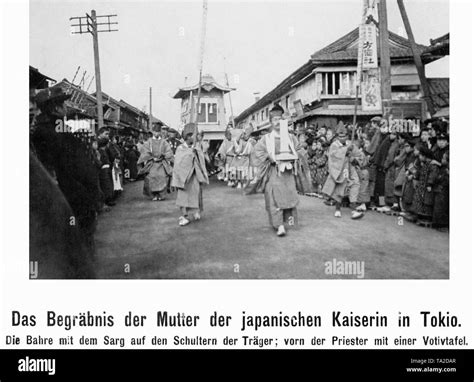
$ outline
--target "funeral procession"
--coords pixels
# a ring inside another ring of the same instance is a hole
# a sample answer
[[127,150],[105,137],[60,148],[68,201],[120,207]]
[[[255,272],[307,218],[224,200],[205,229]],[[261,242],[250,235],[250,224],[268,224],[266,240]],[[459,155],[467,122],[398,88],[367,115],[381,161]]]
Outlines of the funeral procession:
[[450,145],[449,78],[449,3],[412,0],[360,0],[304,2],[226,2],[201,0],[192,2],[59,2],[38,0],[30,1],[29,103],[29,279],[449,279],[449,179]]

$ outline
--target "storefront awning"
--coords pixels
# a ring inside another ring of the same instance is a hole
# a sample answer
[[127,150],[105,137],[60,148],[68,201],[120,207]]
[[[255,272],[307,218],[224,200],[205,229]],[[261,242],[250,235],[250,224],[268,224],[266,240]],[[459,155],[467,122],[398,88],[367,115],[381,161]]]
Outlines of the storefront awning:
[[[349,106],[347,107],[345,106],[340,108],[320,108],[312,110],[303,114],[304,115],[298,116],[295,120],[295,122],[305,119],[312,116],[350,116],[354,115],[354,106]],[[383,111],[365,111],[358,107],[357,110],[357,115],[364,116],[370,116],[381,115]]]

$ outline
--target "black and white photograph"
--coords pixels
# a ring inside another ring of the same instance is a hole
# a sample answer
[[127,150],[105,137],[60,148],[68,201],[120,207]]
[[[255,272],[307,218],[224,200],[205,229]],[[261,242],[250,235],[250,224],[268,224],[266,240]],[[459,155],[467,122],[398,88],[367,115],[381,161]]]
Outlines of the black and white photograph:
[[[450,37],[448,0],[261,1],[82,1],[30,0],[29,9],[29,219],[29,279],[126,279],[317,280],[321,279],[450,280]],[[5,164],[15,172],[15,157]],[[466,125],[453,127],[461,134]]]

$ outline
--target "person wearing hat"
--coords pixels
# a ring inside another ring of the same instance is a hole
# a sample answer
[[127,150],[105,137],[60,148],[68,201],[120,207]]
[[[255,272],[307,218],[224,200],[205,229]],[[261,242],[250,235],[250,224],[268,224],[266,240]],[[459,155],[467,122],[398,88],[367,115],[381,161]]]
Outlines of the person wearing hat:
[[168,184],[168,179],[172,172],[172,167],[171,163],[173,159],[173,153],[167,140],[163,139],[161,136],[161,127],[156,123],[152,128],[153,137],[144,144],[143,151],[137,163],[138,165],[143,164],[143,168],[139,169],[141,174],[146,174],[143,191],[146,196],[151,197],[153,201],[159,201],[164,200],[164,193]]
[[263,136],[269,133],[271,129],[271,126],[267,124],[266,124],[262,126],[261,125],[258,129],[254,129],[251,135],[253,137],[257,140],[261,138]]
[[217,165],[219,170],[218,179],[228,183],[228,186],[232,186],[233,182],[229,179],[229,175],[230,165],[233,158],[233,154],[234,144],[232,140],[232,129],[227,128],[224,134],[224,138],[218,150],[216,155],[217,159]]
[[234,150],[236,155],[232,163],[232,166],[235,167],[237,176],[237,188],[239,189],[244,187],[253,177],[253,170],[251,166],[250,160],[256,143],[255,139],[251,138],[251,133],[253,132],[253,128],[250,124],[249,126],[242,130],[240,135],[234,143]]
[[99,180],[100,188],[103,194],[104,202],[108,207],[116,205],[116,203],[114,200],[114,186],[112,173],[113,161],[111,158],[109,150],[109,130],[103,127],[99,129],[97,141],[98,145],[98,150],[100,157],[101,167],[99,173]]
[[433,159],[433,152],[425,146],[422,145],[419,150],[419,160],[421,165],[416,177],[418,181],[415,186],[415,192],[413,202],[413,212],[416,214],[418,222],[431,223],[432,219],[434,199],[433,187],[440,170],[441,165],[442,164]]
[[243,152],[248,153],[249,157],[249,162],[248,181],[251,182],[255,177],[257,172],[258,166],[258,161],[255,154],[255,147],[257,143],[261,136],[259,131],[250,123],[245,129],[244,134],[242,138],[247,142]]
[[407,175],[408,166],[410,166],[416,158],[415,157],[413,147],[414,149],[415,141],[407,134],[401,132],[399,139],[399,150],[393,162],[394,172],[394,176],[393,193],[395,201],[391,209],[392,211],[401,212],[403,204],[402,201],[403,193]]
[[125,177],[128,181],[133,182],[137,179],[138,175],[137,160],[138,162],[139,155],[133,142],[133,141],[129,140],[124,146],[124,157]]
[[[67,111],[65,103],[71,96],[58,86],[42,90],[32,98],[38,109],[32,121],[33,125],[30,130],[31,165],[34,161],[35,170],[41,168],[41,174],[30,174],[30,201],[34,200],[36,217],[43,216],[43,225],[46,221],[49,228],[35,226],[30,230],[36,238],[49,235],[44,230],[64,223],[65,220],[52,222],[47,220],[65,218],[56,214],[58,210],[47,210],[56,207],[62,208],[63,201],[70,205],[62,211],[69,210],[68,218],[74,216],[74,225],[70,227],[70,238],[74,241],[75,245],[82,246],[87,254],[87,258],[73,258],[74,254],[63,251],[71,248],[66,235],[66,242],[62,241],[64,230],[59,233],[57,239],[59,243],[42,242],[40,246],[63,248],[62,258],[56,258],[50,261],[65,262],[71,261],[69,270],[71,274],[77,272],[81,264],[93,258],[94,252],[94,234],[100,203],[101,195],[96,167],[93,157],[94,153],[79,137],[67,130],[57,129],[58,125],[63,124]],[[29,254],[35,259],[36,254],[32,246]],[[51,195],[59,197],[61,193],[61,200],[56,199],[51,203]],[[50,187],[49,182],[54,182],[58,187]],[[42,176],[48,174],[48,179]],[[52,192],[46,194],[47,189]],[[78,238],[80,243],[75,242]],[[44,274],[48,272],[46,268]]]
[[175,157],[171,186],[177,188],[177,192],[176,205],[181,209],[181,215],[178,220],[179,226],[184,226],[190,223],[189,213],[193,213],[193,217],[195,221],[200,220],[203,209],[203,205],[202,184],[209,184],[208,174],[206,168],[204,154],[199,145],[195,142],[197,134],[197,126],[193,123],[187,123],[183,129],[182,134],[184,141],[177,149]]
[[348,188],[350,206],[352,210],[351,215],[351,219],[358,219],[363,217],[363,212],[356,209],[360,186],[359,178],[356,169],[359,164],[357,156],[360,151],[352,144],[347,144],[347,129],[341,121],[336,131],[336,138],[330,146],[328,153],[328,176],[321,192],[336,201],[335,208],[336,208],[334,216],[338,218],[342,216],[341,212],[342,200]]
[[249,186],[248,194],[256,192],[263,192],[265,197],[265,204],[271,226],[277,231],[277,236],[284,236],[286,233],[285,225],[294,227],[297,223],[296,208],[299,202],[297,193],[296,172],[298,159],[297,148],[298,143],[295,137],[289,134],[286,121],[282,121],[283,110],[279,105],[275,105],[270,111],[270,119],[272,126],[272,131],[263,137],[255,146],[255,154],[259,164],[258,174],[256,178]]
[[326,143],[326,139],[322,137],[312,142],[311,150],[308,151],[309,155],[309,163],[311,175],[313,186],[316,192],[319,196],[326,181],[327,175],[327,160]]
[[434,196],[433,205],[433,214],[432,219],[433,227],[440,231],[446,232],[449,228],[449,151],[446,151],[443,155],[440,168],[438,174],[433,183],[433,192]]
[[[396,177],[396,168],[394,160],[399,150],[400,141],[398,133],[394,130],[389,132],[388,141],[388,148],[383,161],[384,183],[384,199],[385,205],[377,209],[377,211],[386,213],[392,210],[397,212],[399,209],[398,201],[394,193],[394,189]],[[384,141],[382,145],[386,144]]]
[[434,159],[440,163],[441,163],[443,157],[445,153],[449,151],[449,136],[445,133],[441,133],[435,138],[437,138],[436,143],[432,148]]
[[241,174],[243,159],[240,155],[242,148],[242,144],[241,138],[243,134],[243,129],[230,129],[231,135],[231,144],[228,148],[226,155],[226,171],[228,179],[228,186],[241,188],[241,184],[242,178]]
[[322,125],[317,131],[317,133],[315,139],[319,139],[323,137],[326,141],[326,137],[327,129],[326,125]]
[[161,128],[161,135],[162,139],[168,140],[169,134],[168,135],[169,131],[169,127],[166,125],[162,125]]
[[172,128],[170,128],[168,132],[168,136],[167,140],[170,145],[174,155],[178,146],[182,143],[181,142],[177,137],[178,135],[178,131]]

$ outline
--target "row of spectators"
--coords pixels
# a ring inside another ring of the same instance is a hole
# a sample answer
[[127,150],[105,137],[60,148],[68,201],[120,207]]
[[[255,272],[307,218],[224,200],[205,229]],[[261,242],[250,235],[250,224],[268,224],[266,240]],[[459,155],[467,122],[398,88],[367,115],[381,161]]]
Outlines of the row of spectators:
[[[386,120],[376,117],[370,123],[355,129],[353,142],[349,142],[361,153],[351,164],[356,170],[350,184],[356,184],[358,189],[357,210],[362,212],[371,207],[387,213],[396,212],[408,219],[444,230],[449,226],[449,135],[447,122],[439,121],[425,121],[423,128],[419,131],[402,132],[397,125],[390,126]],[[299,141],[305,152],[310,171],[314,191],[322,197],[328,198],[321,193],[328,176],[328,149],[338,136],[331,128],[310,126],[306,129],[295,129]],[[348,136],[352,139],[352,126],[346,125]],[[327,200],[326,204],[333,205],[334,200]]]

